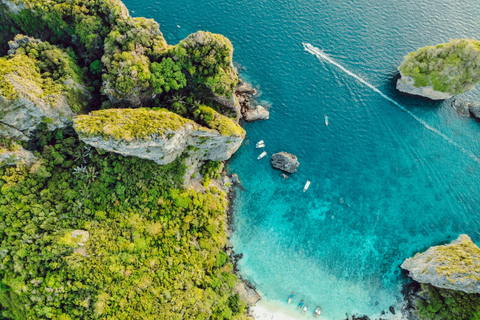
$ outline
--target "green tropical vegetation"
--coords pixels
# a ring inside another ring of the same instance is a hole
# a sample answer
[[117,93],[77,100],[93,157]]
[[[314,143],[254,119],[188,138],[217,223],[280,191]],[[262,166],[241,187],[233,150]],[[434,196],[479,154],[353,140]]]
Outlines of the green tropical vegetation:
[[421,320],[480,320],[480,294],[472,293],[464,293],[466,292],[438,288],[428,284],[422,284],[422,295],[425,299],[419,299],[416,306],[416,312]]
[[[82,104],[76,100],[83,100],[75,90],[71,90],[64,84],[67,80],[71,79],[79,84],[83,84],[83,74],[82,69],[78,67],[75,54],[71,49],[66,50],[62,50],[46,42],[37,42],[31,41],[22,44],[17,48],[15,54],[4,57],[0,57],[0,95],[8,99],[18,99],[19,91],[14,87],[14,83],[18,83],[23,87],[29,88],[29,93],[33,94],[41,98],[51,99],[61,93],[68,94],[76,102]],[[14,40],[20,40],[26,37],[22,35],[17,35]]]
[[434,90],[454,94],[458,94],[472,90],[480,80],[480,41],[469,39],[456,39],[446,43],[440,44],[436,46],[427,46],[420,49],[407,55],[399,68],[402,74],[413,78],[415,87],[423,87],[432,85]]
[[[0,150],[15,150],[21,146],[35,154],[37,161],[31,166],[0,166],[0,319],[166,319],[245,320],[246,305],[232,289],[238,281],[229,258],[222,250],[226,244],[225,224],[227,204],[225,192],[209,186],[209,181],[220,177],[220,162],[206,162],[202,168],[206,188],[202,192],[184,188],[185,155],[163,167],[151,161],[107,152],[82,143],[73,127],[47,131],[52,119],[44,116],[28,142],[0,135]],[[199,128],[200,124],[227,134],[245,135],[244,130],[230,119],[207,107],[195,112],[216,94],[231,96],[238,78],[231,65],[232,45],[224,36],[202,33],[178,46],[168,46],[155,20],[131,18],[120,1],[11,0],[19,12],[10,12],[5,3],[0,3],[0,56],[0,96],[9,99],[17,98],[19,93],[9,80],[11,76],[20,79],[46,99],[65,93],[72,111],[93,110],[90,114],[77,117],[73,124],[79,133],[118,139],[145,139],[166,129],[174,130],[188,123]],[[136,95],[148,97],[142,109],[110,109],[116,102]],[[86,86],[95,98],[86,104],[77,97],[80,93],[66,85],[69,79]],[[15,54],[6,56],[9,40],[19,40],[26,36],[33,37],[18,47]],[[82,234],[82,241],[72,238],[74,234]],[[150,108],[156,105],[169,109]]]
[[[231,292],[238,279],[232,272],[232,265],[221,249],[226,244],[225,223],[226,202],[224,193],[213,187],[202,193],[181,187],[185,168],[182,158],[166,166],[159,166],[151,161],[118,155],[91,148],[79,140],[71,127],[50,132],[44,127],[30,143],[39,159],[32,167],[5,167],[0,169],[0,276],[2,280],[0,296],[4,316],[13,319],[154,319],[243,319],[245,304]],[[89,232],[89,239],[81,250],[65,240],[65,231],[84,230]]]

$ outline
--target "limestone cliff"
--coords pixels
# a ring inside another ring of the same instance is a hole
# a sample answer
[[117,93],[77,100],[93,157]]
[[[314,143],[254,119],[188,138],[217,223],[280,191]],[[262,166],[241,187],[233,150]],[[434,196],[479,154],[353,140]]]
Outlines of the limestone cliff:
[[434,90],[433,85],[431,85],[420,87],[416,87],[414,79],[412,77],[404,75],[402,72],[400,72],[401,78],[397,80],[396,87],[398,91],[412,95],[424,97],[433,100],[444,100],[452,98],[453,96],[452,94],[444,92]]
[[245,136],[244,130],[230,119],[218,114],[214,114],[217,119],[209,119],[210,128],[204,127],[191,120],[186,119],[176,114],[163,109],[159,110],[141,109],[110,109],[108,110],[94,111],[90,115],[80,116],[75,119],[74,126],[80,138],[86,143],[96,147],[128,156],[133,156],[152,160],[161,165],[168,164],[184,153],[197,160],[206,160],[221,161],[229,159],[240,146]]
[[422,283],[428,283],[441,288],[463,291],[469,293],[480,293],[480,249],[467,235],[463,234],[447,245],[431,247],[425,253],[418,253],[412,258],[408,259],[400,266],[410,272],[410,276],[416,281]]
[[[68,125],[76,114],[91,97],[87,90],[83,87],[81,77],[77,72],[78,68],[66,53],[51,45],[28,37],[19,35],[10,44],[10,56],[0,58],[0,124],[0,135],[4,137],[26,140],[30,134],[40,123],[44,123],[52,130]],[[49,78],[45,75],[54,73],[58,76]]]

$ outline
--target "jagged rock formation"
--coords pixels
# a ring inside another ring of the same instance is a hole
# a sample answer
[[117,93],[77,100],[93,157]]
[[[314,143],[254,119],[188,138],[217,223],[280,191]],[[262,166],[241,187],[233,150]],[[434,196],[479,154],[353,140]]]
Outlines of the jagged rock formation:
[[480,80],[480,42],[469,39],[454,39],[448,43],[440,44],[436,46],[427,46],[420,49],[405,56],[404,60],[398,69],[402,77],[397,82],[397,90],[410,94],[421,96],[434,100],[442,100],[450,98],[454,95],[472,90]]
[[300,164],[297,159],[295,155],[284,152],[280,152],[280,153],[273,154],[271,158],[271,163],[274,168],[290,173],[292,173],[296,172]]
[[208,119],[212,129],[200,125],[191,120],[186,119],[176,114],[163,109],[157,111],[146,109],[110,109],[108,110],[94,111],[90,115],[80,116],[75,119],[74,126],[81,139],[89,145],[128,156],[134,156],[152,160],[161,165],[168,164],[185,152],[197,160],[204,160],[223,161],[229,159],[240,146],[245,136],[244,130],[231,120],[218,114],[214,114],[218,119]]
[[253,287],[246,283],[246,282],[242,281],[242,282],[237,283],[234,288],[234,292],[238,294],[242,300],[246,301],[248,306],[251,307],[255,306],[256,304],[261,298],[260,296]]
[[243,114],[245,121],[251,122],[250,121],[264,120],[269,119],[269,111],[268,111],[263,107],[261,105],[257,105],[256,107],[247,111]]
[[473,103],[469,104],[469,110],[474,117],[478,119],[480,119],[480,104],[476,103]]
[[428,283],[441,288],[463,291],[469,293],[480,293],[480,248],[474,243],[473,243],[468,235],[462,234],[458,238],[447,245],[431,247],[425,253],[418,253],[412,258],[406,259],[401,267],[409,271],[409,275],[416,281],[422,283]]
[[464,101],[460,99],[455,99],[452,103],[452,107],[464,117],[468,117],[472,116],[478,119],[480,119],[480,105],[477,103],[471,103]]
[[[10,56],[0,58],[0,112],[1,116],[0,121],[0,135],[11,138],[18,138],[26,140],[30,134],[41,123],[45,123],[52,130],[68,125],[76,114],[73,110],[80,111],[84,102],[90,100],[90,95],[81,82],[81,76],[75,73],[76,67],[66,53],[47,43],[25,36],[20,35],[10,42]],[[61,76],[51,81],[45,81],[42,73],[53,72]],[[59,64],[51,62],[55,60],[62,60]],[[40,63],[49,67],[39,68]]]
[[452,107],[460,114],[465,117],[469,117],[470,116],[469,105],[462,100],[458,99],[456,99],[452,101]]
[[397,82],[396,87],[398,91],[412,95],[424,97],[433,100],[445,100],[453,97],[453,95],[449,93],[442,92],[434,90],[432,85],[421,87],[416,87],[415,82],[413,78],[405,75],[401,72],[401,78]]
[[22,146],[17,146],[16,149],[12,151],[7,149],[0,148],[0,167],[7,165],[15,165],[20,163],[24,165],[29,166],[35,162],[36,158],[32,152],[25,150]]

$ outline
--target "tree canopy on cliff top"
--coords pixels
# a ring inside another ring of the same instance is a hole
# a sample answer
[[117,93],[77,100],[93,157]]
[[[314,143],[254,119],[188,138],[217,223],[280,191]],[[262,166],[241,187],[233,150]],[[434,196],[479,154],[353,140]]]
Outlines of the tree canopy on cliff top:
[[458,94],[472,90],[480,80],[480,41],[468,39],[454,39],[448,43],[440,44],[436,46],[427,46],[420,49],[407,55],[399,68],[403,75],[410,76],[414,79],[416,87],[423,87],[433,85],[433,89],[439,91],[454,94]]

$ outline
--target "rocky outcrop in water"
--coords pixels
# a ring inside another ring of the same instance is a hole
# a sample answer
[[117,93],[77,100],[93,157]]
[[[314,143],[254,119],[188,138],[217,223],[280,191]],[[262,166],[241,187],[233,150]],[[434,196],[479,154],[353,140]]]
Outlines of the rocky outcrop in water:
[[452,103],[452,107],[463,116],[466,117],[472,116],[475,118],[480,119],[480,104],[476,103],[469,103],[460,99],[455,99]]
[[453,39],[446,43],[442,43],[435,46],[426,46],[406,55],[398,69],[402,77],[397,82],[397,89],[403,92],[428,98],[434,100],[442,100],[450,98],[455,95],[470,91],[480,82],[480,46],[480,41],[469,39]]
[[414,86],[415,81],[411,76],[405,76],[401,71],[401,78],[397,80],[396,87],[398,91],[408,94],[428,98],[432,100],[443,100],[448,99],[453,97],[453,95],[449,93],[443,92],[438,91],[434,90],[432,85],[422,87],[418,87]]
[[469,110],[474,117],[478,119],[480,119],[480,104],[476,103],[471,103],[469,106]]
[[468,235],[462,234],[457,239],[446,245],[432,247],[423,253],[418,253],[412,258],[407,259],[401,266],[404,269],[409,271],[409,275],[416,281],[422,283],[429,283],[436,287],[461,291],[469,293],[480,293],[480,248],[474,243],[473,243]]
[[460,114],[465,117],[470,117],[469,104],[460,99],[456,99],[452,101],[452,107]]
[[256,107],[247,111],[243,114],[245,121],[251,122],[250,121],[264,120],[269,119],[269,112],[263,107],[261,105],[257,105]]
[[228,160],[240,146],[245,136],[244,130],[232,120],[216,113],[217,120],[213,119],[209,122],[213,129],[207,128],[164,109],[156,111],[148,109],[107,109],[109,110],[94,111],[90,115],[80,116],[75,119],[74,126],[81,140],[90,145],[127,156],[133,156],[152,160],[161,165],[168,164],[185,152],[196,161],[204,160],[221,161]]
[[280,153],[273,154],[271,158],[271,163],[274,168],[284,171],[288,173],[292,173],[296,172],[300,164],[297,159],[295,155],[284,152],[280,152]]

